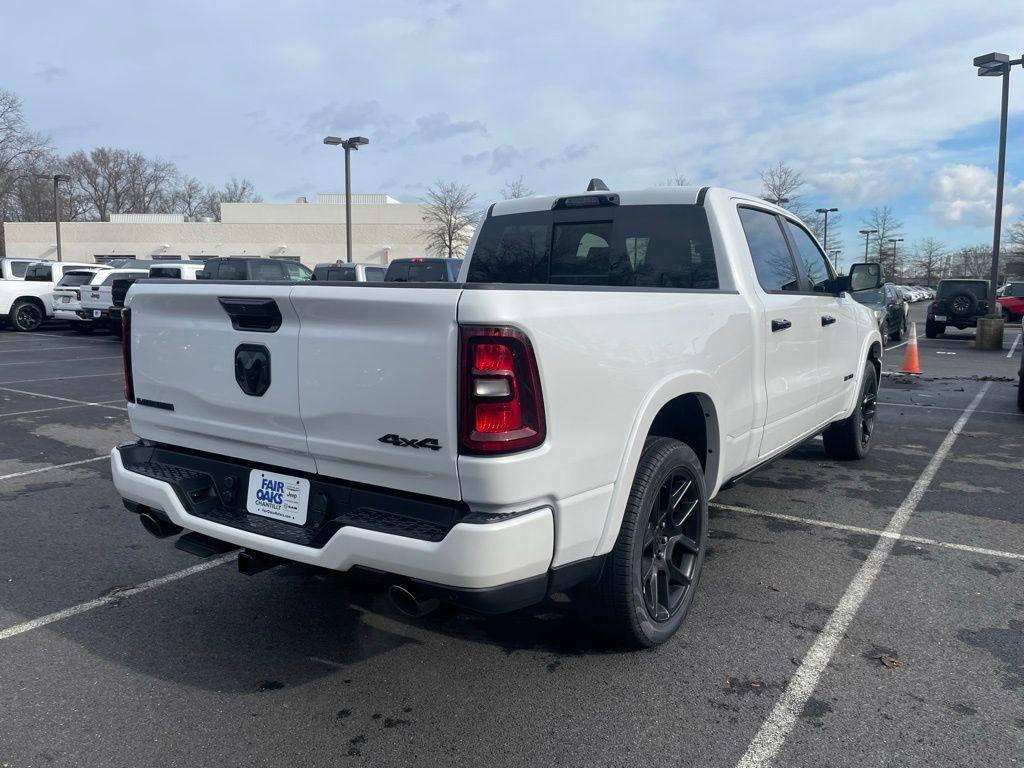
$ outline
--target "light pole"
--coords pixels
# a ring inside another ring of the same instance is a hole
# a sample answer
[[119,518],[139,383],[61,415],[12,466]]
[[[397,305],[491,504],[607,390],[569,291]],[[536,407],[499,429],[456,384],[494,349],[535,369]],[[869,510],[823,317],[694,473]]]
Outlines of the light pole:
[[897,274],[897,243],[904,241],[904,238],[888,238],[892,245],[893,252],[892,256],[893,260],[893,277],[899,277]]
[[824,241],[823,244],[827,252],[828,249],[828,214],[834,212],[838,212],[838,208],[833,207],[831,208],[817,208],[816,212],[824,215],[824,230],[823,237]]
[[351,199],[350,151],[356,150],[369,143],[369,139],[359,136],[351,137],[347,139],[332,136],[328,136],[323,139],[323,144],[334,146],[340,145],[344,150],[345,182],[346,245],[346,262],[352,262],[352,234]]
[[829,251],[829,255],[832,257],[833,263],[837,273],[841,274],[840,263],[840,258],[843,252],[842,249],[837,248]]
[[874,229],[863,229],[858,232],[865,237],[865,244],[864,261],[867,262],[868,260],[868,256],[869,240],[871,235],[877,234],[878,230]]
[[[1002,90],[995,213],[993,248],[990,284],[989,318],[1000,318],[1000,312],[996,297],[998,286],[999,255],[1002,215],[1007,129],[1007,120],[1010,70],[1012,66],[1024,64],[1024,56],[1011,61],[1007,54],[993,52],[974,58],[973,63],[978,69],[977,76],[1002,76]],[[1001,330],[1000,332],[1000,349],[1001,347]]]
[[57,262],[62,261],[62,248],[61,243],[60,220],[61,216],[60,212],[59,191],[58,186],[60,182],[70,183],[71,179],[68,175],[58,174],[48,175],[39,174],[38,178],[52,180],[53,187],[54,212],[56,235],[56,246]]

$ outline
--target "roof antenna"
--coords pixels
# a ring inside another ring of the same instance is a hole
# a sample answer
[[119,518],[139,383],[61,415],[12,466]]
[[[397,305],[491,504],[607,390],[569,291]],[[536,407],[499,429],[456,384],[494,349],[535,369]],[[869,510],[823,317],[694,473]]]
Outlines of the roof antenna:
[[586,191],[590,192],[597,191],[609,191],[609,189],[605,182],[599,178],[592,178],[589,183]]

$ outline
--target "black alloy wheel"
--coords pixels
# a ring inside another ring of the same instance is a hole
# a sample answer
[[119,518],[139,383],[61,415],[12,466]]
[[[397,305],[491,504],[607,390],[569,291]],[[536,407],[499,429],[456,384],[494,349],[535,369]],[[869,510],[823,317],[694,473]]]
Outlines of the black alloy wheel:
[[13,313],[13,321],[12,323],[16,331],[29,332],[36,331],[43,323],[44,317],[43,312],[39,306],[33,302],[27,301],[22,301],[15,305]]
[[651,506],[645,529],[643,543],[637,554],[639,562],[635,571],[638,576],[646,610],[651,619],[659,623],[668,622],[676,616],[693,584],[703,539],[703,519],[700,513],[701,499],[699,489],[695,481],[683,467],[674,471],[664,480]]
[[864,451],[868,448],[874,427],[877,409],[878,379],[876,375],[865,376],[865,383],[863,388],[859,410],[861,425],[861,444]]

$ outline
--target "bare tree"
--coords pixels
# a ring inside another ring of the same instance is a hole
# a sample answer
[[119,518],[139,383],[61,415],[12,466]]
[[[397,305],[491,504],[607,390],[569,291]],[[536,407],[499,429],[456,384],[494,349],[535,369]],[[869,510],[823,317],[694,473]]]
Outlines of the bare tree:
[[426,201],[423,206],[423,220],[426,226],[425,238],[427,252],[450,258],[459,257],[464,253],[472,234],[473,225],[475,220],[474,211],[475,194],[471,192],[468,186],[454,182],[438,182],[426,190]]
[[253,203],[262,202],[262,197],[256,193],[253,183],[247,178],[239,179],[232,177],[230,181],[225,184],[219,195],[220,202],[225,203],[251,202]]
[[506,200],[523,198],[528,197],[534,194],[534,190],[529,187],[521,174],[517,179],[511,180],[506,180],[501,190],[502,198]]
[[11,198],[16,187],[27,175],[32,173],[30,166],[37,157],[50,151],[49,142],[47,138],[29,129],[24,118],[23,107],[20,98],[10,91],[0,90],[0,256],[6,255],[3,233],[3,224],[11,214],[15,212],[15,203]]
[[676,169],[669,175],[665,181],[658,184],[660,186],[687,186],[690,184],[688,177],[681,173]]
[[814,210],[802,217],[822,246],[830,253],[842,247],[842,218],[840,212],[831,212],[828,216],[827,244],[825,240],[825,215]]
[[1007,276],[1018,279],[1024,278],[1024,214],[1021,214],[1017,221],[1008,229],[1006,240],[1007,257],[1005,264],[1005,271]]
[[914,246],[914,263],[918,276],[923,278],[926,285],[933,285],[936,280],[942,277],[942,268],[946,251],[945,246],[939,241],[931,237],[927,237],[918,241]]
[[207,194],[206,189],[200,181],[194,177],[181,177],[178,181],[177,185],[171,193],[169,201],[170,210],[184,215],[189,218],[196,218],[204,216],[215,216],[214,212],[207,207]]
[[896,218],[890,206],[882,206],[871,209],[867,216],[861,219],[862,228],[876,230],[876,234],[870,236],[869,247],[875,253],[877,262],[883,265],[883,269],[891,276],[896,275],[903,255],[897,249],[895,261],[893,257],[893,248],[889,238],[900,237],[903,226],[903,222]]
[[762,183],[761,198],[801,215],[803,208],[801,200],[801,191],[805,183],[801,173],[779,161],[777,165],[761,171],[760,176]]

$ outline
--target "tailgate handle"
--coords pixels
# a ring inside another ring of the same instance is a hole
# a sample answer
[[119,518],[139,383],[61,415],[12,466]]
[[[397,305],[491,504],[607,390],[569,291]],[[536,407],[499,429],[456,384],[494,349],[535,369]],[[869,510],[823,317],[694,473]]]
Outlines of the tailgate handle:
[[219,297],[218,301],[230,318],[234,330],[265,332],[272,333],[279,329],[282,323],[282,316],[275,299],[266,298]]

